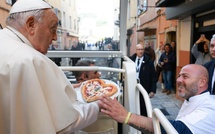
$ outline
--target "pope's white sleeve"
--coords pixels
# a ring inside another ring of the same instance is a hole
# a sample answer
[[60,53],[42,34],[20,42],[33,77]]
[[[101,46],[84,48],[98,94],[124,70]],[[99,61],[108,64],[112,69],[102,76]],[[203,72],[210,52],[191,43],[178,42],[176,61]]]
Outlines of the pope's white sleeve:
[[99,108],[97,103],[96,102],[88,103],[83,103],[76,101],[73,105],[75,109],[79,112],[79,116],[77,120],[77,121],[74,122],[69,126],[60,132],[57,133],[59,134],[63,134],[67,132],[69,132],[69,133],[77,131],[82,129],[88,126],[97,120],[98,115],[99,111]]

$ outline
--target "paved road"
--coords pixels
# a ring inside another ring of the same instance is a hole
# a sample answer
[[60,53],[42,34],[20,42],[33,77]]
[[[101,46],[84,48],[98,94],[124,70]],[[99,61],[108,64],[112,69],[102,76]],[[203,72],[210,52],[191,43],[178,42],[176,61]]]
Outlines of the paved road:
[[161,109],[161,110],[168,119],[174,120],[176,117],[183,102],[180,100],[176,99],[175,94],[176,93],[172,93],[169,95],[164,94],[166,93],[161,93],[161,87],[159,82],[157,85],[157,91],[154,97],[152,99],[151,97],[152,106],[153,108],[157,108]]

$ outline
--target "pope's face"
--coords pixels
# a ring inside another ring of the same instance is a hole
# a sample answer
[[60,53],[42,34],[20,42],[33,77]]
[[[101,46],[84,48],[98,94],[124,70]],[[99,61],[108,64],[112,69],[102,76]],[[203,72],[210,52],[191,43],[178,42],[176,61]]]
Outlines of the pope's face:
[[49,46],[52,42],[53,40],[55,41],[57,40],[57,36],[56,32],[58,23],[58,19],[53,10],[52,9],[49,9],[45,10],[45,13],[41,20],[41,21],[35,23],[35,32],[32,43],[33,47],[40,52],[44,54],[46,54],[48,50]]

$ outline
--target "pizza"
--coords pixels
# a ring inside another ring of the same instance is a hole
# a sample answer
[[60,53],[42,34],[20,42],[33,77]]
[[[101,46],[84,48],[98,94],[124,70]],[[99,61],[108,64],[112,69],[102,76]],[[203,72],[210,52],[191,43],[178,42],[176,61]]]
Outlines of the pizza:
[[84,82],[81,88],[81,93],[84,101],[87,102],[91,102],[95,101],[99,99],[99,95],[100,96],[104,95],[109,97],[113,95],[118,91],[117,87],[113,84],[109,84],[104,81],[105,80],[99,79],[91,79],[93,80],[89,80],[85,82]]

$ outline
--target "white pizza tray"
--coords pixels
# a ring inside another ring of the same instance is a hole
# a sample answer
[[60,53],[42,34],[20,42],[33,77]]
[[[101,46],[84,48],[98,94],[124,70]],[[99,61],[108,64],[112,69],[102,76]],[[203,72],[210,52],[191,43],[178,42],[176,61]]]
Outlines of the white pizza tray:
[[[116,86],[117,88],[117,92],[113,95],[111,97],[112,99],[120,95],[121,93],[119,86],[114,82],[109,80],[104,79],[100,79],[103,80],[108,84],[112,84]],[[85,82],[88,82],[86,81],[84,82],[83,82],[79,88],[75,88],[75,90],[77,94],[77,100],[81,102],[86,103],[83,99],[81,92],[82,84],[83,86]]]

